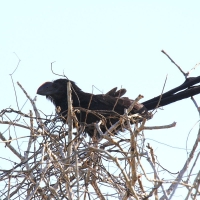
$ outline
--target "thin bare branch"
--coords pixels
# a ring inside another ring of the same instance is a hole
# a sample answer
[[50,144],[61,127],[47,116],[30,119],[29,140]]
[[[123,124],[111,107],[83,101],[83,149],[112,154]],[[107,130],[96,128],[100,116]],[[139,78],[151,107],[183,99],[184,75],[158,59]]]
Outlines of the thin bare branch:
[[185,73],[178,64],[176,64],[174,60],[163,50],[160,51],[165,54],[170,60],[172,63],[176,65],[176,66],[184,76],[186,79],[188,75],[188,73]]

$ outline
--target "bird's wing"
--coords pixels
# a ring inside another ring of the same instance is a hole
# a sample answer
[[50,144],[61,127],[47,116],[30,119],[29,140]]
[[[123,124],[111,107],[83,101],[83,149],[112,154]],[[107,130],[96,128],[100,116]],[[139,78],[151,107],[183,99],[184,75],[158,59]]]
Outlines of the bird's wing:
[[115,88],[112,89],[105,94],[106,95],[108,95],[114,97],[118,97],[118,98],[123,96],[126,92],[126,89],[123,89],[123,88],[119,90],[118,91],[116,86]]

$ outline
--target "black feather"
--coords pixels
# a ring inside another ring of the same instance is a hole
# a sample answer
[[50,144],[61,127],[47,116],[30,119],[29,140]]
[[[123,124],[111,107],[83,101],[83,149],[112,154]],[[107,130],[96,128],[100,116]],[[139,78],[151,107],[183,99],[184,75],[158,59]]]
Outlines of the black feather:
[[[87,125],[98,121],[104,118],[105,124],[100,126],[103,132],[109,128],[113,124],[119,120],[119,115],[124,114],[124,109],[129,107],[133,101],[127,97],[122,97],[127,91],[124,89],[117,90],[117,86],[105,94],[94,95],[90,93],[86,93],[81,90],[74,82],[66,79],[59,79],[52,82],[47,82],[40,86],[37,91],[37,94],[44,95],[53,102],[56,107],[60,106],[61,113],[66,117],[68,108],[67,99],[67,82],[70,81],[72,86],[72,99],[74,108],[78,108],[81,112],[76,112],[76,116],[79,122],[86,125],[85,131],[92,137],[94,133],[94,128],[88,128]],[[158,106],[158,107],[167,105],[174,102],[187,98],[200,93],[200,86],[191,87],[191,86],[200,82],[200,76],[186,79],[184,83],[177,87],[163,94],[160,101],[160,95],[156,97],[142,103],[137,103],[131,111],[131,114],[135,114],[138,113],[147,118],[147,119],[151,118],[151,114],[147,111],[154,109]],[[86,113],[86,109],[93,111],[93,112]]]
[[[117,91],[117,88],[114,88],[107,93],[103,94],[94,95],[90,93],[86,93],[81,90],[72,80],[71,82],[72,90],[72,99],[74,108],[78,108],[81,110],[75,114],[79,122],[84,123],[87,125],[98,121],[104,118],[105,124],[100,126],[103,132],[119,120],[119,115],[124,114],[124,109],[129,107],[133,101],[127,97],[121,97],[126,93],[126,89],[121,89]],[[47,82],[42,85],[38,88],[37,94],[44,95],[53,102],[56,107],[60,106],[61,111],[64,116],[67,114],[68,107],[67,100],[67,82],[70,80],[65,79],[59,79],[52,82]],[[131,112],[133,114],[140,113],[146,116],[150,116],[145,108],[141,103],[137,103]],[[86,131],[92,138],[94,130],[90,128],[90,129],[86,127]],[[91,113],[87,113],[79,108],[88,109],[97,113],[98,114]]]

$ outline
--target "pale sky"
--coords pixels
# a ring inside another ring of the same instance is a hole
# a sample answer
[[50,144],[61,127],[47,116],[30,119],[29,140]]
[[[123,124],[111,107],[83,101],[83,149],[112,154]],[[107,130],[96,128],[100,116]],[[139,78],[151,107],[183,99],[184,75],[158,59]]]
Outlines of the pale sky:
[[[17,70],[13,76],[14,82],[20,82],[33,99],[36,94],[36,90],[43,82],[57,79],[58,77],[51,73],[51,62],[56,61],[53,65],[54,71],[59,74],[64,74],[70,79],[76,82],[83,91],[92,92],[92,84],[104,93],[116,86],[126,88],[128,97],[134,99],[140,94],[144,95],[142,102],[160,94],[167,74],[168,76],[165,91],[177,86],[184,82],[184,77],[180,72],[160,50],[165,50],[174,60],[186,72],[200,62],[200,2],[180,0],[174,1],[140,1],[132,0],[70,1],[36,1],[0,1],[0,77],[0,110],[10,106],[17,110],[14,92],[9,74],[13,72],[19,60],[13,52],[17,54],[21,61]],[[176,121],[177,125],[174,129],[151,131],[145,131],[145,137],[154,149],[161,165],[174,173],[180,171],[187,157],[186,142],[188,135],[187,148],[191,149],[196,138],[199,124],[189,135],[190,130],[199,119],[199,115],[191,100],[187,99],[165,107],[157,112],[153,119],[147,122],[147,126],[165,125]],[[37,106],[47,114],[51,114],[54,109],[53,105],[41,96],[37,97]],[[20,108],[24,103],[26,98],[16,84],[16,86]],[[31,108],[30,102],[21,110],[27,114]],[[190,75],[199,77],[200,66]],[[200,95],[195,98],[200,106]],[[0,132],[5,131],[5,126],[0,126]],[[183,199],[182,195],[177,193],[177,199]],[[0,149],[5,149],[3,144],[0,144]],[[168,146],[178,147],[183,149],[172,148]],[[100,93],[96,89],[93,93]],[[200,167],[200,161],[196,164]]]

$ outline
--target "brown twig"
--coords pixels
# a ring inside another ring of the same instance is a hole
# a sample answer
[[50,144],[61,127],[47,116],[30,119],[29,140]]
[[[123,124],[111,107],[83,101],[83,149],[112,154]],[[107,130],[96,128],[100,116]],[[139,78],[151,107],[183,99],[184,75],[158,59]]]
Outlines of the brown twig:
[[176,65],[176,66],[184,76],[186,79],[188,75],[188,73],[185,73],[178,64],[176,64],[174,60],[163,50],[160,51],[165,54],[170,60],[172,63]]

